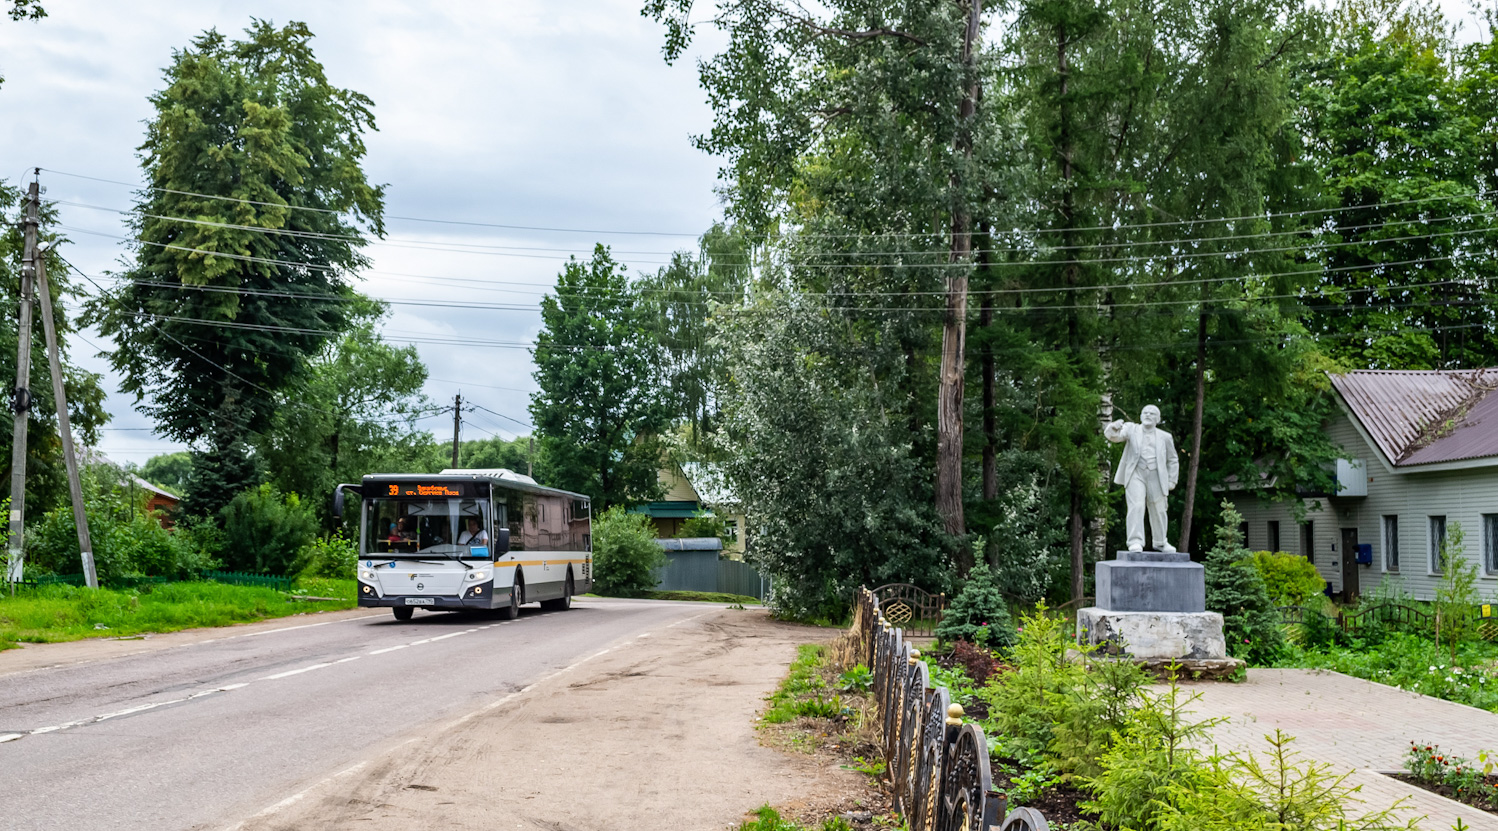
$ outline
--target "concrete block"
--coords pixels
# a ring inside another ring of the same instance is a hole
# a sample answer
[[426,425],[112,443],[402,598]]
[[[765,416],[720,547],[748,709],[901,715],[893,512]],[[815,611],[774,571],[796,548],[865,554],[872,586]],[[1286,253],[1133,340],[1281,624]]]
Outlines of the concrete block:
[[1137,552],[1124,550],[1116,552],[1116,560],[1127,562],[1168,562],[1179,563],[1190,562],[1190,556],[1188,552],[1181,552],[1141,551]]
[[1077,634],[1079,643],[1100,646],[1106,654],[1118,654],[1146,661],[1177,659],[1196,661],[1213,661],[1227,659],[1222,616],[1214,612],[1179,613],[1175,612],[1123,612],[1092,607],[1087,607],[1078,611]]
[[1096,563],[1095,605],[1099,608],[1117,611],[1157,612],[1205,612],[1205,573],[1202,564],[1187,562],[1142,562],[1113,560]]

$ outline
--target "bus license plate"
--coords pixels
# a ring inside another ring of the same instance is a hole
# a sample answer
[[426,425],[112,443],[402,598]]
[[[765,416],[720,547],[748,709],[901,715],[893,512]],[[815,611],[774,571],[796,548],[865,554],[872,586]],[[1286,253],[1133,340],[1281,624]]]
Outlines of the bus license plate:
[[430,606],[434,604],[434,598],[407,597],[405,600],[406,605],[411,606]]

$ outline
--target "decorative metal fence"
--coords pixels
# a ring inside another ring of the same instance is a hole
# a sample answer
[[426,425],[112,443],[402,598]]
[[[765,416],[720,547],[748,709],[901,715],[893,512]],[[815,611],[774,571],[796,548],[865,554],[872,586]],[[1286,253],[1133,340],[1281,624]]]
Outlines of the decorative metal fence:
[[854,610],[853,631],[859,639],[860,655],[873,672],[872,691],[881,725],[881,749],[890,777],[895,809],[907,818],[910,831],[1048,831],[1048,824],[1038,812],[1024,807],[1008,812],[1006,797],[992,788],[987,741],[980,727],[962,722],[963,711],[944,687],[931,685],[927,668],[906,638],[904,631],[890,620],[876,591],[860,590]]
[[933,637],[940,624],[946,601],[944,593],[931,593],[909,583],[885,584],[872,590],[885,619],[894,625],[901,627],[907,637],[914,636]]
[[249,586],[265,587],[282,591],[290,591],[293,583],[291,578],[273,576],[261,574],[238,572],[214,571],[205,571],[200,574],[203,579],[221,583]]

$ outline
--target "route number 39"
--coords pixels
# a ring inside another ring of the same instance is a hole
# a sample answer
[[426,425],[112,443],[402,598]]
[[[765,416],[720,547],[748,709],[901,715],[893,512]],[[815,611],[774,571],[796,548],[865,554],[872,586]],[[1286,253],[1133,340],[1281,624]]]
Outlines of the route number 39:
[[389,487],[389,495],[394,496],[399,494],[399,486],[392,483]]

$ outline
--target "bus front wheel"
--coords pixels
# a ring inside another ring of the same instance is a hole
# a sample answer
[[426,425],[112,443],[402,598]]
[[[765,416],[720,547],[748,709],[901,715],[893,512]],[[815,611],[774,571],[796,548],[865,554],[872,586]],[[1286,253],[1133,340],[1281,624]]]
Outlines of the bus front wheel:
[[504,620],[516,620],[519,616],[520,610],[520,606],[523,602],[524,585],[517,579],[511,591],[510,601],[507,606],[499,610],[499,617]]
[[404,606],[396,606],[391,608],[395,619],[403,622],[412,620],[414,612],[414,607]]

